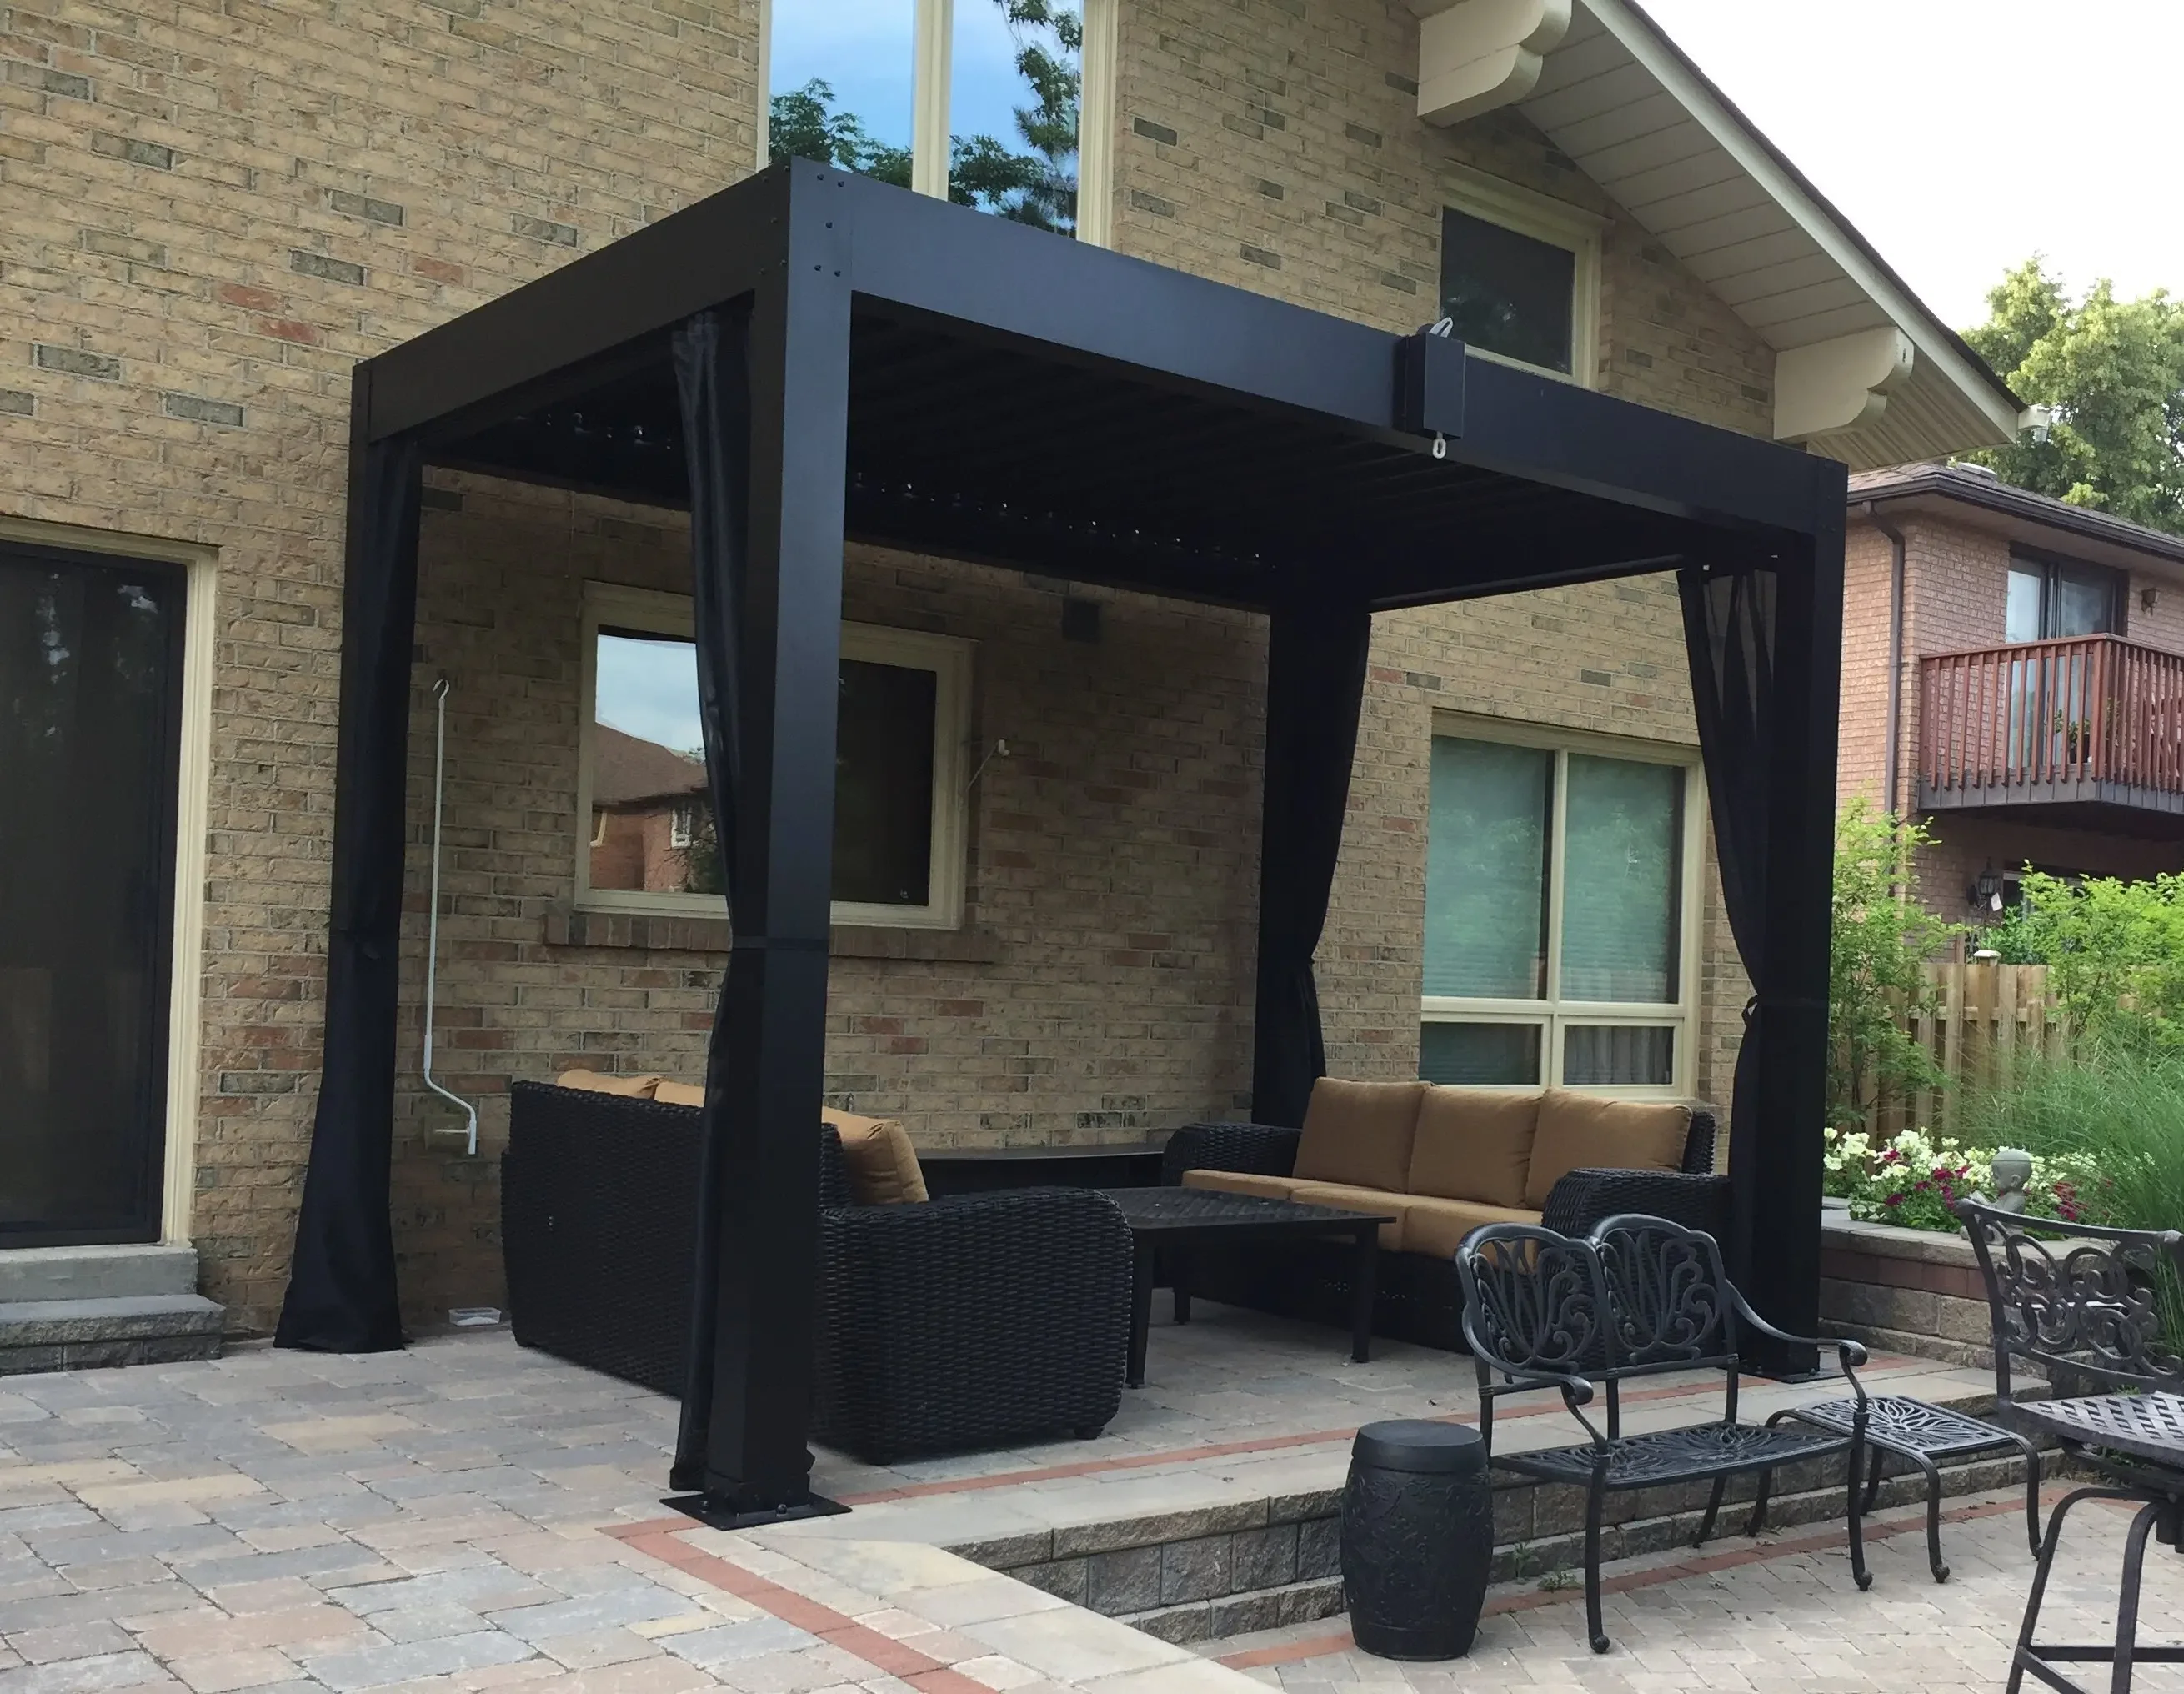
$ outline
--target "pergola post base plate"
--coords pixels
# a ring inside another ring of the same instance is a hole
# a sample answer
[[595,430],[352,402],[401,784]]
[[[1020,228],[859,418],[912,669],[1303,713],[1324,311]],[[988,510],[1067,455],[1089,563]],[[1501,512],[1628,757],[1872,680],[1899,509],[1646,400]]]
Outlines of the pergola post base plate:
[[716,1530],[731,1531],[770,1526],[816,1518],[847,1514],[850,1507],[813,1494],[797,1504],[745,1508],[730,1497],[693,1493],[665,1497],[660,1503]]

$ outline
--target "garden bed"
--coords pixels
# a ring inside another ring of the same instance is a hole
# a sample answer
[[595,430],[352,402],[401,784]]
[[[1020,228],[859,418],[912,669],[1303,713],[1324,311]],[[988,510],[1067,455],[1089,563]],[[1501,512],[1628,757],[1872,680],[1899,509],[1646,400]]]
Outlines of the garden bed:
[[1979,1368],[1992,1368],[1990,1312],[1972,1246],[1962,1234],[1856,1221],[1842,1210],[1830,1208],[1822,1214],[1821,1328],[1830,1333],[1846,1333],[1877,1348]]

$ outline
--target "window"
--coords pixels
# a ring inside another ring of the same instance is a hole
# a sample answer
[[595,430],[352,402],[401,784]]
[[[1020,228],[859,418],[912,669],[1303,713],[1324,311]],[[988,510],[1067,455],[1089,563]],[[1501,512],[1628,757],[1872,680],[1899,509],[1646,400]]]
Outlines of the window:
[[[593,583],[586,585],[583,738],[578,816],[595,822],[577,855],[578,902],[595,909],[718,916],[724,889],[703,763],[689,605],[687,598]],[[836,922],[952,928],[961,921],[964,863],[962,751],[968,732],[970,644],[950,638],[845,623],[842,632],[833,850],[833,919]]]
[[2018,553],[2013,555],[2008,579],[2005,639],[2012,644],[2108,632],[2122,633],[2126,580],[2122,572],[2103,567]]
[[1694,755],[1681,749],[1534,734],[1518,727],[1450,722],[1432,743],[1420,1073],[1432,1082],[1536,1087],[1545,1082],[1641,1095],[1689,1093],[1700,822]]
[[800,0],[764,0],[761,29],[770,103],[766,153],[826,159],[843,168],[1065,234],[1075,231],[1079,170],[1078,137],[1084,28],[1078,5],[1028,6],[1014,0],[866,0],[854,5]]
[[1591,383],[1596,315],[1599,220],[1577,209],[1485,177],[1465,183],[1464,204],[1446,206],[1443,214],[1440,312],[1451,320],[1455,336],[1485,355]]

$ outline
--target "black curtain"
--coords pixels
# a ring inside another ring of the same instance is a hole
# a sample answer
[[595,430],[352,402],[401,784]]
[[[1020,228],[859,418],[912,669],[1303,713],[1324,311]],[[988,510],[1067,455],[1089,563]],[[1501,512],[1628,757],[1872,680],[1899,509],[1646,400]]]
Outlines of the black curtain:
[[288,1284],[275,1338],[277,1346],[350,1353],[398,1348],[403,1342],[390,1218],[390,1168],[404,840],[410,670],[415,615],[421,460],[418,443],[406,437],[354,448],[343,599],[343,657],[324,1047],[317,1110]]
[[1759,1097],[1763,1027],[1767,1014],[1766,933],[1774,718],[1777,710],[1775,624],[1780,584],[1774,571],[1764,569],[1735,571],[1692,565],[1680,572],[1680,590],[1699,733],[1727,919],[1754,994],[1746,1005],[1730,1112],[1730,1169],[1735,1190],[1730,1254],[1732,1279],[1748,1287],[1754,1220],[1763,1213],[1756,1186],[1767,1169],[1754,1145],[1762,1134]]
[[[746,571],[749,509],[749,400],[745,318],[708,310],[687,320],[673,334],[673,361],[681,408],[689,499],[697,676],[705,751],[723,886],[734,911],[740,764],[741,616]],[[710,1040],[702,1129],[699,1196],[686,1379],[671,1485],[679,1489],[703,1489],[713,1398],[721,1244],[717,1190],[726,1134],[728,1016],[726,974]]]
[[1363,606],[1329,606],[1301,600],[1276,608],[1270,619],[1252,1103],[1254,1121],[1290,1127],[1301,1123],[1313,1083],[1326,1069],[1312,957],[1323,931],[1342,836],[1366,671],[1372,619]]

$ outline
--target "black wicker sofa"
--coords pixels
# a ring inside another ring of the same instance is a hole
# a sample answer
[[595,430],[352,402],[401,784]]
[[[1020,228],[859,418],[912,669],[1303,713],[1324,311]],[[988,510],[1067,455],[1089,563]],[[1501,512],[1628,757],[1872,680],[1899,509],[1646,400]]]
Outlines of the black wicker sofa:
[[[1710,1112],[1668,1102],[1638,1106],[1566,1092],[1462,1089],[1418,1084],[1361,1084],[1321,1078],[1301,1129],[1242,1123],[1192,1123],[1173,1135],[1164,1155],[1163,1181],[1398,1215],[1397,1223],[1383,1227],[1374,1301],[1374,1333],[1452,1351],[1463,1350],[1462,1295],[1453,1255],[1464,1233],[1485,1223],[1532,1223],[1577,1238],[1608,1217],[1643,1212],[1719,1236],[1729,1223],[1730,1179],[1713,1173],[1715,1121]],[[1202,1248],[1167,1274],[1193,1296],[1348,1327],[1351,1252],[1340,1243]]]
[[[1097,1434],[1118,1409],[1127,1341],[1133,1257],[1128,1230],[1115,1203],[1095,1190],[1037,1188],[900,1204],[856,1204],[834,1128],[823,1123],[813,1433],[817,1440],[869,1462],[994,1446],[1032,1437]],[[700,1150],[697,1107],[521,1080],[513,1084],[510,1144],[503,1160],[503,1236],[512,1328],[519,1343],[672,1396],[682,1390]]]

